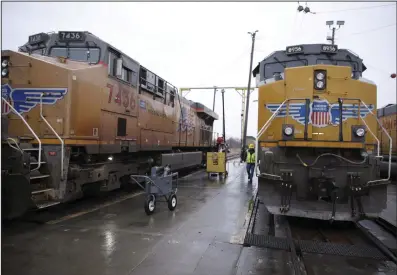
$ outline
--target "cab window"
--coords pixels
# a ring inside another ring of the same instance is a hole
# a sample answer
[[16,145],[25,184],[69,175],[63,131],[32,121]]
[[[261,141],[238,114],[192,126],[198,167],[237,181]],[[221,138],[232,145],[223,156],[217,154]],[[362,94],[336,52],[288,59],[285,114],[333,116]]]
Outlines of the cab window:
[[80,61],[84,62],[93,63],[95,64],[99,62],[100,52],[99,48],[80,48],[60,47],[52,47],[49,55],[53,57],[64,57],[74,61]]

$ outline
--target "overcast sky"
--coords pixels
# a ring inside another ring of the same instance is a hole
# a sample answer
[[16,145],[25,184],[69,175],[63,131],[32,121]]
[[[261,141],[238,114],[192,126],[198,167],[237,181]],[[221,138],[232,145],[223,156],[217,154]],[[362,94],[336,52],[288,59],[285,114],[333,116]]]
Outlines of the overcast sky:
[[[308,2],[310,9],[318,14],[305,14],[297,12],[298,2],[282,3],[138,3],[50,3],[42,2],[34,3],[2,2],[2,48],[15,50],[27,41],[28,36],[36,33],[65,30],[78,31],[89,31],[116,47],[171,83],[179,87],[228,86],[248,86],[249,56],[251,48],[251,39],[247,32],[258,30],[253,62],[254,66],[269,54],[276,50],[283,50],[288,45],[307,43],[325,43],[328,31],[325,20],[345,20],[345,24],[336,34],[336,44],[341,48],[347,48],[358,54],[368,68],[363,76],[376,82],[378,86],[378,108],[390,103],[396,103],[396,79],[391,79],[390,74],[396,72],[396,2],[351,2],[323,3]],[[229,89],[225,94],[226,114],[226,135],[240,137],[240,127],[241,97],[234,91]],[[258,97],[256,90],[251,97],[248,130],[248,135],[256,135],[257,127],[257,103],[251,102]],[[209,91],[195,90],[186,95],[188,99],[201,102],[212,108],[213,92]],[[220,92],[216,99],[216,109],[221,119],[222,109]],[[221,132],[222,124],[220,120],[216,125],[216,131]]]

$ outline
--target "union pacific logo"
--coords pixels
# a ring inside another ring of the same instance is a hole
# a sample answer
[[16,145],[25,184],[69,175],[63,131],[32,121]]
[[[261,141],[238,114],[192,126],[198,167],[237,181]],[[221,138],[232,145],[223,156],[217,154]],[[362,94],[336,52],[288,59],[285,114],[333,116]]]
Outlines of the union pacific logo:
[[[330,104],[327,100],[321,99],[315,99],[309,104],[308,117],[308,124],[311,124],[316,127],[325,127],[330,125],[337,126],[340,122],[340,109],[338,103]],[[369,113],[373,111],[374,107],[372,104],[368,105],[369,111],[361,102],[361,105],[357,104],[342,104],[342,121],[345,121],[350,118],[358,118],[358,113],[364,119]],[[294,120],[303,125],[305,124],[305,119],[307,111],[306,103],[290,103],[288,113]],[[274,103],[276,104],[266,104],[266,108],[274,114],[281,104]],[[285,117],[287,113],[287,104],[286,104],[280,108],[280,111],[276,117]]]

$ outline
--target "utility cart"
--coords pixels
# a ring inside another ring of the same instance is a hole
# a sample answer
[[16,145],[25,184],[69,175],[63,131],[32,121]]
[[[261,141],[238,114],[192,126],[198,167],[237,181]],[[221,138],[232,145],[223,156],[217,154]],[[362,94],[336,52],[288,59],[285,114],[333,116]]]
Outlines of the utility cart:
[[[177,195],[176,197],[178,182],[178,172],[172,173],[169,166],[162,167],[156,166],[151,168],[151,172],[150,176],[136,175],[130,175],[131,179],[136,183],[144,190],[146,194],[146,198],[144,206],[145,211],[147,215],[151,215],[155,210],[157,201],[159,197],[163,197],[168,204],[169,211],[173,211],[177,205]],[[144,187],[140,182],[136,179],[144,179]],[[175,182],[175,185],[172,184]]]
[[217,174],[221,176],[227,177],[226,162],[226,153],[224,152],[208,152],[207,155],[207,168],[206,170],[208,174],[208,178],[213,174]]

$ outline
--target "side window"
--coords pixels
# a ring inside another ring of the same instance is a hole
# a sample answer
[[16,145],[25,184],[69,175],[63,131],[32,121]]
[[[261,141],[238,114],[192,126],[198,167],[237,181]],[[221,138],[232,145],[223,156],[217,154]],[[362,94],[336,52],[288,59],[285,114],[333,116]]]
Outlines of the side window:
[[126,136],[126,119],[124,118],[118,118],[117,129],[117,136]]
[[122,67],[122,74],[121,79],[127,82],[131,82],[131,77],[132,71],[125,67]]
[[111,51],[109,51],[108,69],[108,71],[109,75],[116,76],[116,72],[117,60],[119,57],[117,54]]
[[174,105],[175,97],[175,91],[176,90],[172,89],[170,91],[170,103],[173,108],[175,104]]
[[163,95],[164,95],[164,80],[163,80],[159,78],[158,79],[158,85],[157,83],[158,89],[157,88],[158,93],[159,93]]
[[139,83],[146,86],[146,83],[147,71],[143,68],[141,66],[140,71],[140,76]]

